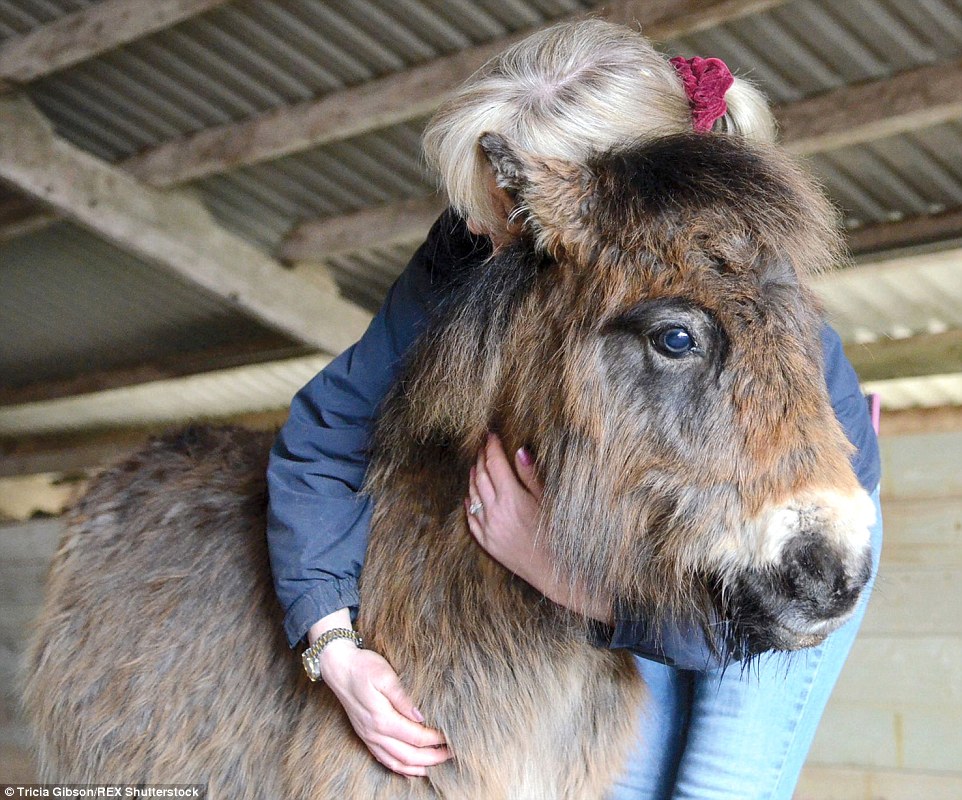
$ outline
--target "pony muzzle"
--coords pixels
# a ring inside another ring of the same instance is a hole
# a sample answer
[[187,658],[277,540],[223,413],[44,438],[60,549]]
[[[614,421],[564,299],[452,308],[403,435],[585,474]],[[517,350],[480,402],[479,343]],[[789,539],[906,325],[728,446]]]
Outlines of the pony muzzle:
[[872,575],[871,528],[875,521],[875,507],[866,492],[859,490],[849,495],[832,492],[820,492],[797,498],[769,513],[750,565],[740,568],[730,594],[731,618],[752,652],[768,650],[793,650],[816,645],[851,618]]

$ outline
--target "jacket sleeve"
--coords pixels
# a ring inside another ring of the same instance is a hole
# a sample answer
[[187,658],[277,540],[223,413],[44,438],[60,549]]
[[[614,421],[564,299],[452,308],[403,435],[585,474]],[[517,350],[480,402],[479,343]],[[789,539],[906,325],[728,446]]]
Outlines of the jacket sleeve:
[[[839,336],[827,323],[821,331],[824,359],[825,378],[833,409],[848,439],[857,448],[852,458],[852,465],[862,487],[871,494],[878,486],[881,472],[878,443],[856,373],[845,356]],[[717,668],[722,663],[709,646],[702,631],[696,625],[680,623],[654,632],[646,621],[626,616],[617,619],[613,628],[600,631],[596,642],[604,647],[629,649],[643,657],[685,669],[702,670]]]
[[268,471],[268,545],[276,593],[286,611],[284,629],[292,646],[302,639],[312,623],[338,608],[358,606],[357,584],[366,548],[372,503],[361,491],[368,459],[368,448],[378,407],[397,375],[405,352],[414,340],[428,314],[423,304],[422,266],[413,262],[392,287],[384,304],[361,339],[334,360],[293,398],[288,420],[280,430],[270,456]]
[[373,501],[361,492],[368,461],[368,451],[380,403],[397,377],[407,353],[424,328],[441,297],[446,276],[456,267],[458,260],[484,257],[486,251],[452,212],[444,212],[388,294],[386,300],[361,339],[334,360],[293,398],[288,420],[280,430],[270,456],[267,476],[269,493],[267,538],[275,590],[285,611],[284,630],[293,648],[314,622],[343,606],[356,610],[358,603],[358,582],[366,549]]

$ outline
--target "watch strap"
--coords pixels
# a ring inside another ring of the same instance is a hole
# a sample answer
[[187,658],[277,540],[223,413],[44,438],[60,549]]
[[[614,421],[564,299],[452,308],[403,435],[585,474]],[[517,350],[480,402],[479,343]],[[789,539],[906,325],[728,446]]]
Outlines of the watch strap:
[[358,648],[363,649],[363,639],[355,630],[348,628],[333,628],[320,635],[311,646],[306,649],[302,655],[302,662],[309,678],[313,683],[320,679],[319,657],[323,649],[332,642],[339,639],[350,639]]

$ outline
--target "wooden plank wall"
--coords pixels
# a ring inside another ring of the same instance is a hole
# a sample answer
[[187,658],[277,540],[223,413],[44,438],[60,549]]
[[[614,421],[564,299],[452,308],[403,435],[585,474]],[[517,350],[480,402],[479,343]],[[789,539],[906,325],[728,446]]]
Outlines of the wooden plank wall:
[[[795,800],[959,800],[962,796],[962,468],[962,433],[894,436],[883,438],[885,544],[879,580],[862,631],[825,716]],[[26,729],[19,718],[13,676],[30,621],[40,602],[42,576],[59,537],[60,523],[50,520],[0,527],[0,782],[27,781],[33,774]]]
[[36,771],[30,752],[28,731],[21,718],[19,711],[18,667],[31,623],[41,604],[43,583],[48,566],[62,531],[61,523],[57,518],[0,526],[0,783],[28,783],[35,779]]
[[883,469],[882,498],[885,539],[878,581],[861,631],[822,722],[795,800],[959,800],[962,796],[962,432],[892,436],[882,438]]

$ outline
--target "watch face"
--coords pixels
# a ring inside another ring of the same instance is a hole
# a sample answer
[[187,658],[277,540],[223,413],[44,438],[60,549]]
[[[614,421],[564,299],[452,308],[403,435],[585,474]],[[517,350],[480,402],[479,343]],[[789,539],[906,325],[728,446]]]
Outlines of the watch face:
[[311,681],[317,681],[320,676],[320,672],[318,660],[309,653],[310,652],[305,651],[302,656],[302,661],[306,672]]

